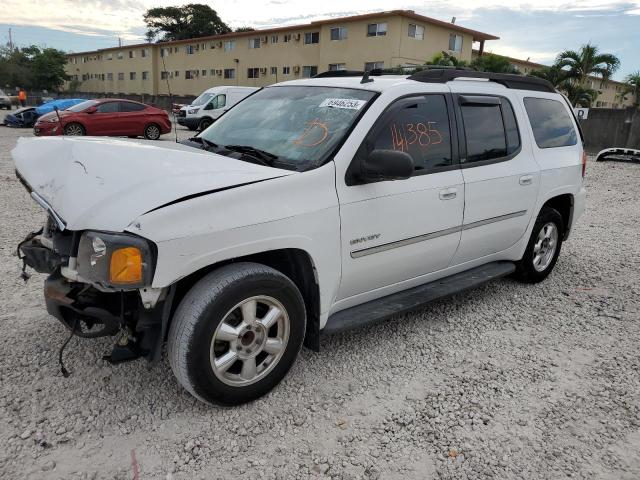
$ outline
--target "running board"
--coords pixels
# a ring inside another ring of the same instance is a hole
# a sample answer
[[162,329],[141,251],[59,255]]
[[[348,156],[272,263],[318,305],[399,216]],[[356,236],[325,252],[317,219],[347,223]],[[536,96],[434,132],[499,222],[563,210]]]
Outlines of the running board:
[[416,309],[430,302],[480,286],[492,280],[507,276],[516,270],[515,264],[507,261],[500,261],[490,263],[438,280],[340,311],[330,316],[325,327],[321,330],[321,334],[325,336],[379,322],[387,319],[395,315],[402,314]]

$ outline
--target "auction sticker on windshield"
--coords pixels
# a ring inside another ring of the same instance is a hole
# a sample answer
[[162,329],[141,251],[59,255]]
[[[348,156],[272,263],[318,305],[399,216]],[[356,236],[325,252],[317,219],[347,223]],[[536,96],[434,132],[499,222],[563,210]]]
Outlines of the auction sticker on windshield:
[[323,101],[318,107],[327,107],[349,109],[353,109],[358,110],[362,108],[367,102],[364,100],[353,99],[335,98],[328,98]]

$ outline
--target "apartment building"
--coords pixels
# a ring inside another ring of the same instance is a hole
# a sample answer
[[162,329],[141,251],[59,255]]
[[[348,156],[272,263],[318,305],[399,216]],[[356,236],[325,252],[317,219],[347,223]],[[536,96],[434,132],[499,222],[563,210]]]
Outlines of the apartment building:
[[[634,95],[627,92],[625,83],[612,80],[603,83],[599,77],[589,77],[586,85],[590,88],[599,91],[600,93],[592,105],[592,108],[608,108],[619,109],[629,107],[634,105]],[[533,70],[538,70],[546,66],[546,65],[525,60],[507,57],[515,68],[521,73],[525,75],[530,74]],[[479,55],[478,50],[473,50],[472,54],[473,58]]]
[[317,21],[306,24],[151,44],[148,43],[69,54],[66,72],[80,83],[78,91],[92,93],[166,95],[170,91],[175,95],[196,95],[205,89],[218,85],[263,86],[286,80],[308,77],[327,70],[365,70],[398,66],[421,65],[434,54],[445,51],[467,61],[471,60],[473,43],[478,41],[481,52],[484,48],[484,42],[498,37],[421,15],[409,10],[395,10],[376,13]]

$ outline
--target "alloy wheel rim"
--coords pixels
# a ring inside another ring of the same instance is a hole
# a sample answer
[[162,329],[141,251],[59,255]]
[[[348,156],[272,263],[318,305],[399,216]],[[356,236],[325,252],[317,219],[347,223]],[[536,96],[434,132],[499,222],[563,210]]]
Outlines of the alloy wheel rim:
[[73,136],[77,136],[82,135],[82,130],[80,126],[74,124],[67,126],[67,135]]
[[231,386],[247,386],[260,380],[273,370],[283,356],[289,338],[290,324],[288,313],[281,303],[273,297],[265,296],[255,296],[246,299],[236,305],[227,313],[214,332],[210,348],[210,362],[213,372],[220,381]]
[[558,240],[558,230],[555,224],[551,222],[549,222],[542,227],[535,242],[533,252],[533,264],[535,271],[542,272],[548,268],[554,257],[557,248]]
[[159,131],[158,127],[154,126],[150,126],[148,127],[147,128],[147,136],[151,139],[157,139],[159,136]]

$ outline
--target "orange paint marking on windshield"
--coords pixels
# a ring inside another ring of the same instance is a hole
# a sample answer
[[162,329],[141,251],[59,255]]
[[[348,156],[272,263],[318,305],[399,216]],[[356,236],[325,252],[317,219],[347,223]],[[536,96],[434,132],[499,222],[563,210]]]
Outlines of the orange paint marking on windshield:
[[[329,136],[329,130],[326,124],[316,119],[306,123],[306,126],[302,134],[292,142],[297,145],[309,148],[322,144]],[[315,137],[313,136],[320,134],[319,138],[314,141],[309,141]]]

